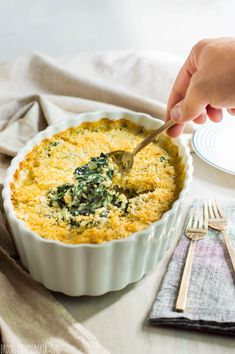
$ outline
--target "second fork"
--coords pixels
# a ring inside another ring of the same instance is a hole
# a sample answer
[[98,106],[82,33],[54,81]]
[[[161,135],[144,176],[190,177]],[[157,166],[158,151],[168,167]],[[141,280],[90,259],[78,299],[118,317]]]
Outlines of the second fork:
[[235,272],[235,253],[232,245],[227,232],[228,222],[226,218],[222,209],[219,204],[216,200],[210,201],[212,200],[207,200],[206,203],[208,211],[209,218],[208,223],[209,226],[214,229],[221,232],[223,235],[225,243],[226,246],[230,257],[234,272]]

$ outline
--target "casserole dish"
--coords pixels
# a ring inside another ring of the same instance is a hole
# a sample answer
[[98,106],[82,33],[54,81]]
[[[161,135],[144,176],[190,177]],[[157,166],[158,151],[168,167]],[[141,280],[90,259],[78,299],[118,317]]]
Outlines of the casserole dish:
[[85,295],[100,295],[110,291],[121,289],[130,283],[137,281],[147,272],[153,268],[157,261],[161,259],[170,245],[174,238],[174,233],[179,221],[180,208],[189,188],[192,176],[192,163],[189,150],[179,138],[174,140],[185,168],[185,176],[183,186],[178,198],[173,204],[171,209],[164,213],[161,219],[151,224],[148,228],[134,233],[123,239],[117,239],[99,244],[65,244],[56,240],[42,238],[35,232],[29,229],[21,219],[17,218],[11,200],[11,190],[10,186],[13,181],[15,171],[19,168],[19,164],[32,149],[36,145],[42,140],[60,132],[84,122],[92,122],[97,121],[104,117],[110,120],[127,119],[148,129],[156,129],[162,122],[145,114],[125,112],[96,112],[81,114],[74,118],[49,127],[32,138],[13,160],[7,172],[3,192],[4,207],[16,246],[20,256],[23,266],[28,269],[32,277],[51,290],[59,291],[72,296]]

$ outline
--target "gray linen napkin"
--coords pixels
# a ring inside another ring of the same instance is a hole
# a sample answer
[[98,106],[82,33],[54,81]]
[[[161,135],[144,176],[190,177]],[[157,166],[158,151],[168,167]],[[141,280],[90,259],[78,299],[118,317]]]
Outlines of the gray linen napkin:
[[[208,235],[205,239],[201,240],[196,243],[185,313],[176,312],[174,309],[190,240],[184,236],[183,232],[177,247],[170,262],[159,291],[155,300],[148,319],[149,324],[160,326],[170,326],[179,328],[190,329],[235,335],[235,275],[232,268],[227,250],[220,232],[209,229]],[[223,202],[222,204],[226,212],[229,223],[228,230],[231,241],[235,249],[235,202]],[[197,204],[202,204],[202,201],[196,200],[193,204],[192,209]]]

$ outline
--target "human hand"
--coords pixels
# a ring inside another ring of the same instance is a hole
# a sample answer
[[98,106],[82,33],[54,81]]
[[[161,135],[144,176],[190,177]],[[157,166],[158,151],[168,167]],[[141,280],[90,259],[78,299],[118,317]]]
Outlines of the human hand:
[[222,108],[227,108],[229,113],[235,115],[235,39],[229,38],[219,38],[217,39],[206,39],[199,42],[192,48],[191,52],[179,73],[174,84],[169,97],[167,108],[166,120],[171,119],[178,123],[167,131],[172,138],[180,135],[183,130],[185,122],[192,120],[200,125],[205,122],[208,116],[213,122],[218,122],[222,119],[223,113]]

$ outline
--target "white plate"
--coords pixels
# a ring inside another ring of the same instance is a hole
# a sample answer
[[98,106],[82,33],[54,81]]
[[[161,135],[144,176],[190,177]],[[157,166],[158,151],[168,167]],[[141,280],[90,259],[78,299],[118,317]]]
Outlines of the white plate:
[[235,117],[225,115],[224,119],[219,123],[209,122],[197,130],[195,132],[192,138],[192,146],[197,155],[205,161],[211,165],[225,172],[235,175],[235,156],[234,158],[235,150]]

